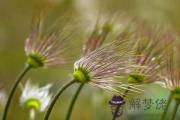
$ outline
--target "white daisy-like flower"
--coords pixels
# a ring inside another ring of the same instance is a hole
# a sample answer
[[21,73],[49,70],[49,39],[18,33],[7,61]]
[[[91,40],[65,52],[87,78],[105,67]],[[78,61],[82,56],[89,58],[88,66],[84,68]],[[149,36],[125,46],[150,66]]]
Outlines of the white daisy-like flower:
[[45,110],[50,103],[52,98],[52,96],[49,92],[50,87],[51,89],[52,84],[49,84],[45,86],[40,88],[38,85],[34,85],[30,83],[30,82],[29,80],[26,84],[21,97],[20,99],[20,103],[24,108],[29,109],[35,109],[37,111],[41,112],[45,111]]

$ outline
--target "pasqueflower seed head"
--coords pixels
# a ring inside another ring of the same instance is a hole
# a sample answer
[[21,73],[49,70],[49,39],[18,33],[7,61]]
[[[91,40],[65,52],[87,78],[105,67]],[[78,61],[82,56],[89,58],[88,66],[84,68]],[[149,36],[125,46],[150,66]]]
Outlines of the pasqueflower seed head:
[[179,48],[180,48],[178,45],[178,47],[174,45],[170,47],[169,48],[166,55],[167,56],[166,59],[166,68],[163,76],[162,77],[164,81],[164,83],[163,87],[167,88],[168,89],[173,93],[173,97],[176,99],[180,100],[180,66],[179,62],[180,58],[178,54]]
[[83,47],[83,54],[85,55],[89,53],[102,46],[102,45],[105,41],[108,35],[112,28],[112,27],[111,23],[107,22],[105,23],[104,23],[102,27],[99,27],[97,24],[95,27],[89,38],[85,43]]
[[88,83],[94,86],[96,86],[103,89],[116,92],[120,92],[121,89],[127,89],[128,85],[126,84],[122,84],[122,82],[118,81],[117,81],[114,79],[115,77],[127,75],[129,70],[127,69],[131,69],[136,66],[133,65],[133,64],[135,60],[133,59],[132,55],[124,54],[119,54],[119,46],[121,46],[122,44],[121,52],[123,51],[122,49],[126,44],[126,42],[124,41],[117,41],[100,48],[99,48],[88,54],[84,56],[78,60],[74,63],[74,71],[73,75],[75,80],[82,83]]
[[133,72],[129,74],[128,81],[130,83],[135,83],[139,84],[148,83],[152,83],[160,80],[160,71],[163,69],[165,61],[164,62],[163,56],[165,53],[167,46],[171,44],[171,42],[169,42],[165,45],[162,45],[162,40],[168,39],[167,35],[168,34],[159,32],[153,33],[148,32],[148,36],[147,33],[141,33],[140,36],[137,36],[137,40],[136,43],[134,43],[136,54],[139,55],[138,60],[137,58],[136,64],[140,66],[144,66],[145,67],[136,68],[131,71]]
[[36,68],[39,67],[59,67],[67,64],[70,57],[70,55],[68,51],[69,50],[67,45],[70,37],[72,35],[65,35],[66,30],[65,28],[61,28],[61,30],[50,30],[47,32],[42,32],[43,23],[41,18],[40,17],[38,18],[37,16],[33,22],[31,33],[30,32],[29,36],[26,41],[25,47],[25,51],[28,58],[27,63],[28,64],[32,67]]

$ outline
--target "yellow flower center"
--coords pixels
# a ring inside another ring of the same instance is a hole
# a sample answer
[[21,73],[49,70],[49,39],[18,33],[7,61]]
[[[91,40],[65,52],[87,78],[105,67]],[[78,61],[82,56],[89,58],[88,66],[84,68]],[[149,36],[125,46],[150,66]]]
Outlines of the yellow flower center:
[[139,74],[130,74],[128,77],[128,83],[137,83],[138,84],[143,83],[143,82],[145,79],[145,75]]
[[33,98],[29,99],[26,101],[25,102],[24,106],[25,104],[25,108],[30,109],[34,108],[34,109],[39,111],[41,106],[41,103],[38,99]]
[[78,82],[85,83],[90,81],[90,79],[87,72],[85,70],[81,69],[78,69],[74,71],[73,75],[76,81],[77,80]]
[[28,54],[28,58],[27,62],[31,67],[35,68],[42,67],[44,65],[42,57],[38,56],[40,55],[31,54],[29,56]]
[[179,101],[180,101],[180,87],[176,88],[175,88],[173,92],[172,90],[173,96],[173,98]]

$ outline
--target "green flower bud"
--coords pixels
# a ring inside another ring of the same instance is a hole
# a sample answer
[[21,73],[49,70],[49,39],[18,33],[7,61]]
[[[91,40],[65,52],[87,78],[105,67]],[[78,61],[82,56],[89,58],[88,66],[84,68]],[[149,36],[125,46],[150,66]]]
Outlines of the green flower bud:
[[33,54],[29,55],[28,56],[27,65],[28,63],[31,67],[36,68],[44,66],[43,60],[40,56],[36,55],[31,55]]
[[180,87],[176,88],[173,92],[172,90],[173,96],[173,98],[179,101],[180,101]]
[[90,81],[90,79],[87,72],[85,70],[77,69],[79,70],[75,70],[73,74],[74,77],[76,81],[77,79],[78,82],[85,83]]
[[145,75],[139,74],[130,74],[128,77],[128,83],[137,83],[138,84],[143,83],[143,82],[145,79]]

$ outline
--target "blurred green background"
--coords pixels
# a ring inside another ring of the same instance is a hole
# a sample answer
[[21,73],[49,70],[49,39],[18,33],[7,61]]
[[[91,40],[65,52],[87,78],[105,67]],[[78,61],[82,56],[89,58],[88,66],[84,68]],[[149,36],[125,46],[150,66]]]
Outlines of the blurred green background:
[[[165,26],[171,26],[178,34],[180,31],[180,1],[178,0],[40,0],[0,0],[0,88],[1,92],[5,91],[7,94],[16,77],[25,64],[26,58],[24,50],[24,46],[25,40],[30,32],[31,22],[36,7],[47,7],[49,13],[48,20],[53,21],[60,17],[70,17],[71,19],[69,24],[75,25],[76,23],[78,35],[73,38],[76,45],[76,48],[72,50],[77,54],[76,59],[83,53],[81,52],[83,42],[88,38],[87,32],[92,26],[89,25],[89,20],[90,22],[97,19],[97,14],[101,14],[124,13],[128,16],[133,17],[147,21],[151,23],[161,24]],[[112,116],[111,109],[108,104],[108,102],[111,98],[112,94],[103,92],[102,90],[86,85],[76,104],[73,114],[72,120],[110,120]],[[48,83],[55,83],[51,91],[54,92],[64,83],[69,79],[73,69],[71,66],[68,70],[64,68],[60,69],[39,69],[30,71],[26,76],[23,81],[25,81],[30,78],[34,83],[38,83],[41,85],[45,85]],[[54,120],[63,120],[69,103],[74,92],[77,86],[75,85],[64,93],[61,100],[54,109],[51,119]],[[149,110],[145,111],[140,110],[127,112],[123,117],[123,119],[136,120],[157,120],[163,110],[156,110],[155,106],[154,107]],[[163,88],[156,85],[147,85],[144,94],[136,95],[136,98],[151,98],[154,100],[162,98],[167,99],[169,92]],[[21,91],[17,90],[16,94],[13,100],[11,111],[9,115],[9,120],[28,120],[28,113],[19,106],[19,96],[21,95]],[[37,120],[41,120],[44,114],[40,112],[37,116]],[[3,105],[3,101],[0,100],[0,111],[2,114]],[[126,109],[130,109],[128,105]]]

